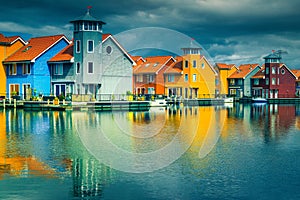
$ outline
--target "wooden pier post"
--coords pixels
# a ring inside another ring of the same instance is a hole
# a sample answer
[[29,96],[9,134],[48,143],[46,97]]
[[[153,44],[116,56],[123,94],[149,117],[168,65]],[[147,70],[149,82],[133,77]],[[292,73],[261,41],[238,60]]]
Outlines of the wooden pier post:
[[3,106],[4,110],[5,108],[6,104],[5,106],[6,101],[7,100],[3,99]]
[[15,98],[14,100],[14,108],[16,108],[17,104],[17,102]]

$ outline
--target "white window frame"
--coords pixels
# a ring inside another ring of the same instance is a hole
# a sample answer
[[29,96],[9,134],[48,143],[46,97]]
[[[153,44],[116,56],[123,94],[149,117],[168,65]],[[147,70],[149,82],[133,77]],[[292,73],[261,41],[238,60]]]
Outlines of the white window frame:
[[9,64],[8,67],[9,75],[17,75],[17,65],[15,64]]
[[175,82],[175,78],[174,74],[169,74],[168,77],[168,82]]
[[[87,73],[90,74],[94,74],[94,63],[92,61],[88,61],[90,62],[87,62]],[[93,72],[90,72],[90,65],[91,63],[92,71]]]
[[80,74],[81,70],[81,67],[80,62],[77,62],[76,65],[76,74]]
[[154,81],[154,76],[155,75],[151,74],[149,76],[149,83],[153,83]]
[[195,82],[197,81],[197,74],[193,74],[193,78],[192,76],[193,80],[192,78],[193,82]]
[[272,74],[276,74],[276,67],[272,67]]
[[56,64],[52,67],[54,67],[54,75],[63,75],[63,64]]
[[80,53],[81,51],[81,41],[80,40],[76,40],[76,44],[75,49],[76,47],[76,53]]
[[188,78],[188,74],[185,74],[184,77],[184,82],[188,82],[189,76]]
[[272,78],[272,85],[276,85],[276,78]]
[[[87,40],[87,52],[90,53],[94,53],[94,40]],[[92,45],[92,50],[90,50],[90,44]],[[92,43],[90,43],[90,42],[91,42]]]
[[22,71],[23,75],[27,75],[30,74],[30,64],[28,63],[23,63],[22,66]]

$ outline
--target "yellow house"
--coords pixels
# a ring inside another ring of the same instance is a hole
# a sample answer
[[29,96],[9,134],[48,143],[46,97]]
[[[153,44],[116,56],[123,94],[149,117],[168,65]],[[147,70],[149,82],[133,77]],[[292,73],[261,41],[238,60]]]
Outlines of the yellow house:
[[215,98],[215,90],[216,86],[215,81],[216,81],[217,73],[213,67],[206,58],[202,55],[200,53],[201,48],[197,47],[190,47],[186,48],[182,48],[184,55],[176,58],[176,62],[166,70],[165,75],[165,93],[169,96],[180,96],[184,98]]
[[218,77],[217,81],[218,83],[216,87],[217,93],[221,95],[221,96],[226,95],[228,95],[228,83],[227,78],[229,78],[233,73],[237,71],[237,67],[233,64],[217,63],[216,64],[216,68],[218,72]]
[[2,34],[0,32],[0,81],[0,98],[6,96],[6,77],[5,70],[3,66],[2,61],[22,47],[25,46],[26,42],[20,37],[18,36],[6,37]]

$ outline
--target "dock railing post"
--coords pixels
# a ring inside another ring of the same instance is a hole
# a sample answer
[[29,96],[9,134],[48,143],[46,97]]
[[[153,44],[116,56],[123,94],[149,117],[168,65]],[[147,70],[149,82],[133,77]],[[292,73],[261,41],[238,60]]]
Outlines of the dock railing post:
[[14,108],[16,108],[17,102],[15,98],[14,101]]
[[6,100],[7,99],[3,99],[3,108],[5,108],[6,104],[5,106]]

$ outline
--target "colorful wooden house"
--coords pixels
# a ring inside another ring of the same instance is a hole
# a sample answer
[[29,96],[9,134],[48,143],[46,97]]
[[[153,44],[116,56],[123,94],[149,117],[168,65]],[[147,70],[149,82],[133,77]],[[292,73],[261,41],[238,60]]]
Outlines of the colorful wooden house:
[[203,55],[200,55],[200,48],[192,44],[191,43],[191,47],[182,48],[184,55],[180,57],[176,57],[177,62],[167,69],[165,73],[165,91],[166,95],[171,96],[180,96],[184,98],[214,98],[215,94],[216,84],[215,84],[217,73],[213,67]]
[[50,87],[50,69],[47,62],[51,58],[64,48],[70,43],[68,39],[63,35],[55,35],[53,36],[48,36],[32,38],[28,41],[28,44],[24,46],[3,61],[6,70],[7,82],[7,86],[6,88],[9,93],[9,96],[18,95],[22,99],[26,99],[33,95],[50,95],[51,92]]
[[298,75],[298,72],[290,70],[285,64],[281,63],[281,55],[275,52],[265,57],[265,63],[262,68],[262,69],[257,72],[252,78],[253,96],[257,96],[265,98],[294,98],[296,95]]
[[26,45],[26,43],[22,38],[18,36],[6,37],[2,34],[0,32],[0,81],[0,95],[2,98],[6,96],[6,77],[5,68],[2,63],[2,61],[3,61],[12,54],[25,45]]
[[165,91],[164,73],[167,68],[174,63],[175,63],[175,59],[171,56],[151,56],[153,57],[149,57],[145,58],[146,62],[143,62],[139,65],[134,68],[133,74],[134,90],[134,94],[139,95],[139,94],[164,95]]
[[216,70],[218,73],[217,81],[216,86],[216,93],[217,93],[221,96],[227,96],[228,94],[228,80],[227,80],[232,74],[238,70],[235,64],[234,64],[216,63]]
[[183,58],[180,56],[176,57],[175,58],[176,62],[169,66],[164,73],[165,91],[165,95],[169,96],[170,97],[181,97],[185,96],[184,93],[184,88],[189,88],[188,82],[185,82],[184,79],[183,72],[183,68],[182,64]]
[[257,73],[261,68],[259,65],[260,64],[243,64],[239,66],[237,71],[232,74],[228,79],[228,95],[241,98],[245,96],[250,98],[251,94],[251,77]]

